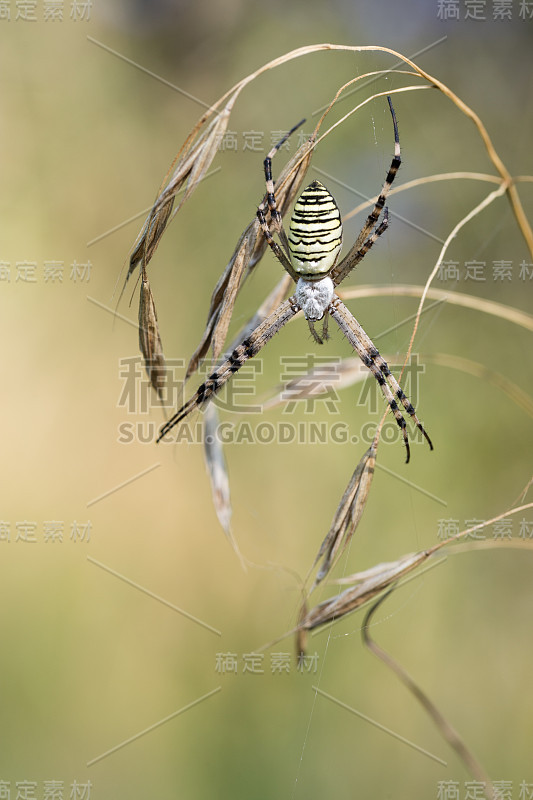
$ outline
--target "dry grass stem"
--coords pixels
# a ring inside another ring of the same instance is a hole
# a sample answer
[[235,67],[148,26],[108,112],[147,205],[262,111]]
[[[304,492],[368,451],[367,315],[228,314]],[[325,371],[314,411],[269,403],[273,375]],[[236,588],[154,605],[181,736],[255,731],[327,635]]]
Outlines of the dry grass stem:
[[[444,173],[421,177],[391,188],[388,194],[388,199],[395,195],[410,189],[433,183],[436,183],[451,180],[472,180],[493,183],[498,185],[501,183],[501,179],[494,175],[486,173],[480,173],[464,171],[458,171],[456,172]],[[375,197],[361,203],[342,217],[346,221],[361,212],[374,206],[378,196]],[[521,180],[517,177],[515,181]]]
[[[205,175],[215,156],[237,98],[244,88],[262,74],[298,58],[323,51],[366,52],[380,52],[394,56],[411,68],[410,70],[392,70],[396,74],[415,75],[443,93],[474,123],[499,177],[476,175],[476,179],[499,180],[499,189],[462,220],[454,230],[452,236],[470,219],[477,214],[497,196],[507,193],[516,219],[533,257],[533,233],[521,205],[513,179],[497,153],[480,118],[442,82],[420,68],[411,60],[389,48],[378,46],[347,46],[324,43],[297,49],[267,63],[240,81],[211,107],[207,110],[186,139],[162,185],[152,209],[142,228],[132,253],[126,281],[138,265],[146,268],[150,261],[172,215],[179,210]],[[188,377],[195,369],[213,342],[215,359],[222,352],[223,344],[236,295],[243,279],[263,255],[265,243],[255,219],[242,236],[236,251],[214,293],[205,333],[189,366]],[[314,146],[365,104],[387,92],[377,93],[349,111],[317,140],[318,130],[323,120],[349,86],[370,76],[389,74],[391,70],[380,70],[358,76],[344,84],[337,92],[319,121],[311,141],[305,144],[286,167],[278,182],[278,201],[281,213],[285,212],[296,194],[303,178]],[[403,87],[388,91],[396,93],[428,88],[423,85]],[[444,176],[431,176],[409,185],[417,185],[434,180],[443,180]],[[185,186],[185,190],[177,208],[173,210],[176,194]],[[520,176],[521,181],[529,180],[531,176]]]
[[391,669],[419,702],[430,717],[443,737],[455,751],[460,759],[476,780],[482,783],[485,795],[490,800],[504,800],[503,794],[496,790],[488,775],[457,732],[450,724],[427,695],[400,664],[394,659],[371,638],[369,631],[371,620],[376,610],[393,590],[393,588],[373,605],[366,615],[362,628],[363,641],[370,651]]
[[495,316],[521,326],[529,331],[533,331],[533,315],[510,306],[470,295],[449,290],[443,290],[413,285],[382,286],[378,285],[363,285],[356,287],[348,287],[338,293],[344,299],[358,299],[367,297],[390,296],[422,297],[439,301],[445,301],[452,304],[479,311]]
[[[489,158],[493,164],[500,177],[501,185],[509,200],[517,223],[533,259],[533,232],[524,211],[512,177],[496,150],[486,129],[478,115],[448,87],[441,81],[422,69],[414,62],[402,54],[390,48],[376,45],[350,46],[325,43],[298,48],[269,62],[235,85],[219,102],[220,103],[233,92],[238,92],[264,72],[278,67],[292,60],[323,51],[361,52],[382,52],[393,56],[409,66],[415,74],[437,89],[449,99],[458,109],[462,113],[473,122],[483,143]],[[388,72],[401,72],[401,70],[393,70]]]

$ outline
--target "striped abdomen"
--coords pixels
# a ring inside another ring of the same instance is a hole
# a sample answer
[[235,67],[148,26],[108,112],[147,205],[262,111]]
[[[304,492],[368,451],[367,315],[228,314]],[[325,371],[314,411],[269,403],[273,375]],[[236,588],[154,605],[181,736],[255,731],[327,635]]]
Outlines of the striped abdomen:
[[336,262],[342,246],[342,224],[339,210],[333,197],[321,183],[315,180],[302,194],[296,203],[290,223],[288,236],[292,265],[298,274],[304,276],[324,276],[329,272]]

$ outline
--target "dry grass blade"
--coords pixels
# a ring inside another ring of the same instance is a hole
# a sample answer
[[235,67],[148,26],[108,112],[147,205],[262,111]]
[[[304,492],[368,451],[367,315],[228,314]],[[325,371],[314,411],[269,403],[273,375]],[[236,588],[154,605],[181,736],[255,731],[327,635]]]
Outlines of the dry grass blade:
[[156,392],[160,401],[163,401],[163,392],[166,376],[166,369],[154,300],[149,281],[143,268],[140,292],[139,313],[139,344],[144,360],[145,368],[152,386]]
[[380,52],[389,54],[399,59],[411,68],[418,75],[441,92],[467,117],[473,122],[485,147],[488,156],[501,177],[501,185],[509,200],[517,223],[533,258],[533,232],[524,211],[516,189],[515,182],[496,151],[489,135],[479,116],[450,89],[444,83],[420,68],[411,60],[400,53],[390,48],[374,45],[343,45],[328,43],[321,43],[296,49],[268,63],[237,84],[232,91],[239,91],[263,72],[280,66],[294,59],[322,51],[367,52]]
[[[205,330],[199,343],[189,362],[186,373],[186,379],[196,372],[201,359],[205,357],[211,346],[213,351],[213,356],[216,360],[223,350],[229,324],[238,292],[265,252],[267,244],[259,224],[257,217],[253,218],[240,237],[232,256],[213,291]],[[283,217],[299,191],[310,163],[314,139],[304,142],[283,170],[276,185],[276,195],[277,207]]]
[[322,563],[310,592],[327,576],[350,541],[362,516],[368,497],[375,469],[377,446],[375,441],[364,455],[358,464],[343,495],[336,512],[330,529],[321,546],[315,561],[314,567],[322,558]]
[[424,551],[407,555],[396,561],[379,565],[366,573],[361,573],[352,577],[357,579],[356,584],[348,588],[339,594],[327,599],[310,610],[300,621],[299,628],[308,631],[337,620],[357,609],[382,592],[404,575],[411,571],[424,562],[431,555],[431,551]]
[[246,569],[245,561],[232,534],[231,525],[232,508],[231,503],[228,473],[222,445],[218,437],[217,432],[219,421],[218,413],[214,404],[208,404],[203,417],[204,433],[204,453],[207,470],[210,478],[214,507],[219,521],[227,538],[238,557],[244,569]]
[[533,475],[528,481],[513,505],[515,505],[523,503],[527,494],[529,490],[533,485]]

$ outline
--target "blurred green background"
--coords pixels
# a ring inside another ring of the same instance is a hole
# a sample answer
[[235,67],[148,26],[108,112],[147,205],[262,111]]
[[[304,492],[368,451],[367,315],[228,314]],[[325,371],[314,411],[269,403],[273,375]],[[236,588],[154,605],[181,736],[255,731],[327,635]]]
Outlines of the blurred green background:
[[[174,156],[202,111],[240,78],[287,50],[317,42],[385,45],[408,55],[447,84],[480,115],[511,174],[531,175],[533,6],[526,3],[362,2],[303,3],[189,2],[21,3],[11,0],[0,8],[0,132],[2,151],[0,314],[3,346],[0,660],[1,797],[182,798],[433,798],[453,781],[466,798],[470,777],[406,689],[360,643],[361,613],[308,640],[317,671],[297,672],[290,637],[265,651],[261,675],[244,671],[245,655],[293,627],[299,604],[299,587],[331,522],[340,497],[366,445],[238,444],[227,447],[234,510],[233,531],[244,554],[258,565],[244,573],[217,523],[200,445],[176,447],[118,440],[120,424],[158,427],[163,417],[153,401],[149,413],[121,406],[123,360],[139,356],[132,280],[113,321],[114,286],[144,217],[122,225],[150,206]],[[436,451],[414,443],[409,466],[397,436],[379,451],[379,462],[401,478],[378,469],[363,520],[340,572],[354,572],[434,544],[443,525],[458,529],[508,510],[531,476],[531,413],[488,380],[430,362],[436,352],[468,358],[532,394],[531,331],[480,312],[444,304],[424,314],[415,347],[425,368],[415,399]],[[522,781],[533,789],[530,743],[533,732],[531,555],[526,548],[533,520],[531,509],[516,516],[504,533],[516,547],[451,554],[444,564],[396,593],[379,611],[374,636],[406,667],[465,739],[495,780],[507,782],[508,797],[519,798]],[[307,133],[340,85],[359,74],[392,66],[393,59],[382,54],[321,53],[266,74],[243,92],[229,124],[238,146],[220,153],[208,178],[166,232],[149,269],[167,359],[188,359],[203,331],[211,291],[263,192],[262,159],[274,135],[305,116]],[[391,199],[391,227],[348,283],[424,283],[452,226],[495,187],[463,180],[424,186]],[[531,258],[504,197],[464,228],[448,252],[460,276],[433,284],[530,311],[533,287]],[[397,185],[425,175],[463,170],[495,173],[473,125],[435,90],[396,96],[403,162]],[[379,190],[393,151],[387,104],[379,98],[345,123],[316,153],[308,176],[326,182],[345,215],[361,201]],[[287,328],[264,352],[259,394],[280,383],[280,358],[316,352],[303,321]],[[382,297],[349,304],[373,338],[416,312],[417,300]],[[360,385],[339,392],[338,417],[356,435],[384,409],[370,377],[363,404]],[[280,267],[269,253],[239,298],[230,334],[245,322],[280,276]],[[314,692],[313,685],[448,762],[444,767]],[[393,355],[405,353],[412,325],[405,323],[377,340],[380,351]],[[391,75],[341,103],[334,119],[367,93],[403,85]],[[351,355],[338,330],[320,356]],[[288,673],[272,673],[271,653],[291,654]],[[528,218],[533,221],[533,189],[525,182],[518,187]],[[365,218],[360,214],[346,223],[345,242],[353,241]],[[223,675],[216,659],[231,652],[238,672]],[[260,147],[244,148],[245,132],[260,132]],[[470,262],[481,264],[481,282],[465,278]],[[329,420],[326,406],[318,402],[313,419]],[[203,627],[164,603],[185,611],[217,631]],[[494,268],[504,261],[507,277],[495,279]],[[278,409],[264,417],[274,422],[286,419]],[[325,586],[316,601],[336,591]],[[292,419],[310,419],[300,408]]]

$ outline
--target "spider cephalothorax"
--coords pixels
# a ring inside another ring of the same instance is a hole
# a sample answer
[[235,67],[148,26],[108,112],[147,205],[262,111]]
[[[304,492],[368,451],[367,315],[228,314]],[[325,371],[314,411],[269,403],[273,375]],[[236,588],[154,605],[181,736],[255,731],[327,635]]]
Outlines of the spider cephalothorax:
[[[431,441],[416,415],[415,410],[372,341],[335,292],[336,288],[362,259],[388,227],[388,211],[384,203],[401,162],[398,128],[390,96],[388,100],[393,122],[395,143],[394,155],[381,192],[356,241],[343,259],[338,262],[342,244],[342,223],[340,213],[333,196],[319,181],[313,181],[297,200],[290,222],[288,237],[284,230],[281,215],[277,209],[272,174],[272,159],[287,137],[283,138],[270,152],[264,162],[267,195],[256,212],[266,240],[281,264],[296,283],[295,292],[247,336],[201,386],[193,396],[161,429],[158,441],[172,428],[216,393],[246,361],[256,355],[269,340],[297,313],[302,311],[315,341],[321,345],[327,337],[329,315],[333,318],[361,359],[375,377],[402,433],[407,452],[407,462],[410,454],[406,425],[398,401],[433,448]],[[322,336],[315,331],[314,323],[323,319]],[[274,239],[272,230],[279,236],[280,244]],[[271,229],[267,220],[267,207],[270,214]]]

